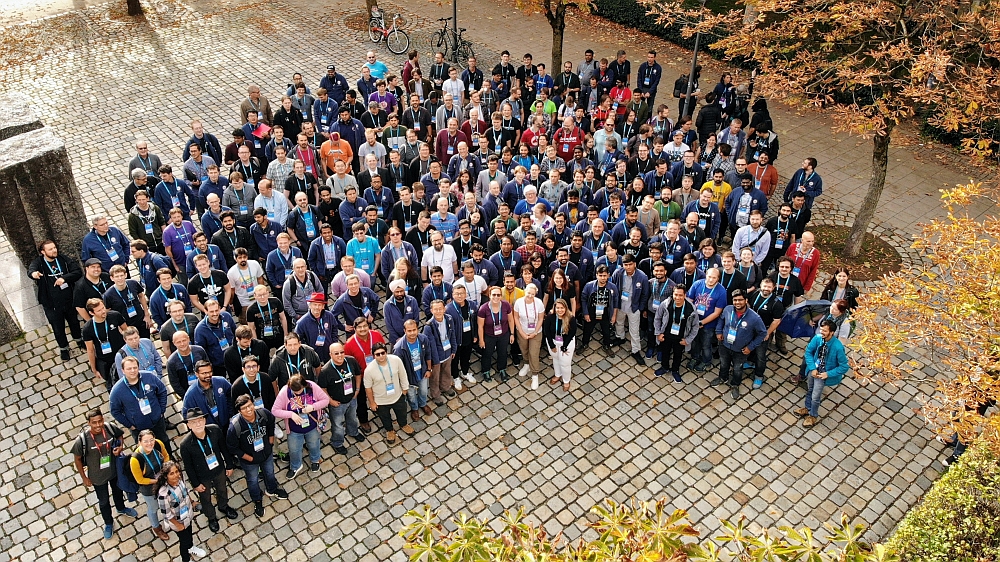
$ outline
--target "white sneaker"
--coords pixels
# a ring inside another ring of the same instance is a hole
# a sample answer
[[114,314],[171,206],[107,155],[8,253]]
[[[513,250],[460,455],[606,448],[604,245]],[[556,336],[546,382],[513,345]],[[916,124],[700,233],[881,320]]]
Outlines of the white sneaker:
[[462,386],[461,377],[457,377],[454,381],[454,386],[457,391],[461,391],[462,390]]
[[532,376],[531,390],[537,390],[539,385],[539,377],[537,374]]
[[207,555],[206,551],[196,546],[191,546],[189,549],[189,553],[196,558],[202,558]]
[[472,373],[466,373],[463,375],[460,372],[460,376],[463,376],[466,380],[469,385],[473,384],[477,381]]
[[280,440],[284,437],[284,433],[281,428],[276,425],[275,428],[275,438]]
[[527,375],[530,369],[530,367],[526,362],[526,364],[522,366],[519,372],[519,377],[523,377]]

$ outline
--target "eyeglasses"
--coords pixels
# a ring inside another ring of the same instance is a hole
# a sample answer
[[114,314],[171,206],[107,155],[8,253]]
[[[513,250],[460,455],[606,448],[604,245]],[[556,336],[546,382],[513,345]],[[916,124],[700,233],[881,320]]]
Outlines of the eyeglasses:
[[373,354],[376,358],[377,357],[385,356],[387,352],[381,351],[378,352],[376,352]]
[[394,236],[393,237],[397,236],[401,236],[401,233],[395,232],[391,233],[390,232],[390,236]]

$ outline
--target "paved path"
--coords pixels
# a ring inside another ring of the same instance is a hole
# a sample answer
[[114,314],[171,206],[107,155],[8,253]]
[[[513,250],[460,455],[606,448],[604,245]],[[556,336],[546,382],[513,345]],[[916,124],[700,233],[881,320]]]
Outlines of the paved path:
[[[418,434],[391,448],[377,435],[352,451],[348,461],[325,448],[321,476],[303,475],[288,485],[291,500],[270,503],[263,523],[254,518],[241,480],[234,485],[242,518],[213,538],[201,520],[196,541],[229,560],[401,560],[400,517],[408,509],[427,502],[449,515],[464,512],[487,518],[524,504],[534,521],[574,539],[583,533],[587,511],[605,498],[669,498],[675,507],[686,508],[706,535],[719,530],[718,519],[747,514],[754,526],[807,525],[816,528],[844,511],[871,524],[870,538],[883,537],[938,476],[940,449],[912,412],[918,394],[932,392],[932,387],[862,388],[849,379],[824,401],[825,415],[817,428],[805,432],[788,411],[801,403],[803,391],[782,381],[798,355],[778,360],[778,372],[760,390],[735,402],[707,386],[707,378],[686,372],[683,388],[653,377],[650,368],[638,373],[630,359],[614,359],[594,350],[578,354],[574,388],[570,394],[546,386],[534,393],[523,379],[506,385],[478,384],[416,426]],[[0,71],[0,89],[32,91],[42,119],[65,139],[88,214],[107,213],[123,225],[120,192],[133,140],[144,137],[165,162],[177,164],[189,120],[198,117],[222,139],[232,128],[246,83],[258,82],[273,102],[293,70],[301,70],[312,84],[330,61],[345,69],[355,68],[370,45],[358,32],[344,31],[343,20],[360,2],[340,3],[335,11],[284,2],[189,4],[160,2],[145,25],[124,24],[98,8],[55,18],[48,25],[73,25],[74,37],[53,39],[52,53]],[[82,355],[63,365],[46,327],[15,346],[0,347],[0,398],[7,423],[0,431],[0,493],[10,504],[0,515],[0,560],[167,560],[177,549],[152,540],[146,521],[125,519],[115,538],[103,542],[97,514],[71,466],[67,443],[80,429],[86,409],[106,403],[102,389],[92,384]],[[823,115],[773,108],[782,147],[780,166],[785,178],[803,157],[822,154],[819,170],[829,186],[826,202],[832,216],[856,205],[868,181],[865,143],[833,132]],[[937,209],[936,189],[964,180],[933,159],[916,162],[907,150],[895,148],[879,223],[903,236]],[[464,3],[459,17],[473,39],[491,50],[533,51],[538,61],[547,59],[549,30],[543,18],[516,19],[508,4]],[[574,17],[567,32],[566,53],[574,58],[588,46],[605,55],[622,45],[636,55],[654,43],[674,78],[687,55],[675,47]],[[0,283],[19,318],[39,326],[32,292],[4,240],[0,241]],[[447,10],[416,0],[407,4],[432,19]]]

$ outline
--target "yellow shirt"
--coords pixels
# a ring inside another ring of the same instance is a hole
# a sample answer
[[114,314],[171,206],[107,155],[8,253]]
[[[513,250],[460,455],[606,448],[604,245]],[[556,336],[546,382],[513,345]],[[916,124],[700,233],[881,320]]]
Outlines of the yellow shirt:
[[724,208],[726,199],[732,191],[732,187],[727,182],[723,182],[720,186],[716,186],[713,181],[709,181],[704,183],[701,189],[710,188],[713,190],[713,197],[712,201],[716,203],[720,208],[720,210]]
[[516,287],[510,292],[504,287],[502,290],[502,298],[510,304],[512,308],[517,300],[524,297],[524,290]]

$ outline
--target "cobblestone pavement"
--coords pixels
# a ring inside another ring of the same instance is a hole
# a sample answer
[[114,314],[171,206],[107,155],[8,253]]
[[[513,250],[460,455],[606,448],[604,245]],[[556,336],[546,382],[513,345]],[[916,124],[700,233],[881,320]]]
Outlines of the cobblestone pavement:
[[[653,377],[651,369],[637,370],[630,359],[607,358],[595,348],[577,355],[572,392],[546,386],[531,392],[524,378],[505,384],[477,384],[415,425],[417,434],[390,448],[379,436],[351,449],[348,461],[324,447],[322,473],[285,484],[291,499],[270,503],[264,521],[255,519],[241,478],[233,483],[241,518],[213,537],[200,518],[195,542],[230,560],[403,560],[400,520],[406,510],[427,502],[447,516],[461,512],[493,518],[509,508],[526,505],[531,519],[574,540],[584,533],[588,510],[605,498],[669,498],[675,507],[685,508],[706,536],[719,530],[719,519],[747,514],[755,528],[787,525],[819,527],[844,511],[870,524],[869,538],[883,538],[939,475],[941,449],[913,412],[920,394],[932,391],[932,386],[861,387],[851,378],[825,398],[819,426],[806,432],[789,411],[802,403],[803,390],[783,381],[789,370],[797,368],[801,341],[761,388],[735,401],[707,386],[708,376],[686,373],[683,388]],[[31,92],[42,120],[65,139],[88,214],[106,213],[123,226],[120,193],[133,139],[145,138],[166,163],[177,164],[190,119],[201,118],[209,131],[227,139],[247,83],[256,81],[273,103],[296,68],[313,84],[330,61],[343,70],[356,67],[371,44],[342,25],[361,2],[338,3],[336,10],[285,2],[161,3],[143,25],[126,24],[100,7],[71,15],[75,37],[54,36],[48,51],[25,56],[25,63],[0,70],[0,89]],[[14,346],[0,346],[0,398],[7,423],[0,431],[0,493],[9,503],[0,514],[0,560],[169,560],[178,549],[153,540],[146,521],[122,517],[115,538],[104,542],[92,496],[79,484],[68,450],[88,408],[107,403],[103,389],[91,382],[82,354],[63,364],[47,328],[42,327]],[[782,147],[779,165],[785,179],[805,156],[822,155],[819,171],[829,186],[818,221],[845,221],[867,186],[866,143],[834,132],[823,115],[773,108]],[[944,163],[916,159],[905,149],[894,149],[886,192],[876,220],[900,248],[916,223],[937,212],[936,189],[964,180]],[[534,50],[537,60],[547,60],[549,30],[541,17],[512,21],[508,5],[477,2],[461,8],[462,25],[489,50]],[[672,80],[687,55],[676,47],[573,16],[564,50],[573,60],[587,45],[604,55],[623,45],[634,53],[656,44]],[[4,240],[0,239],[0,283],[16,314],[32,329],[41,325],[32,290]],[[423,10],[425,18],[410,18],[416,28],[446,13],[446,7],[411,0],[401,10]],[[379,54],[395,70],[402,62],[380,47]],[[174,421],[180,405],[171,402]]]

